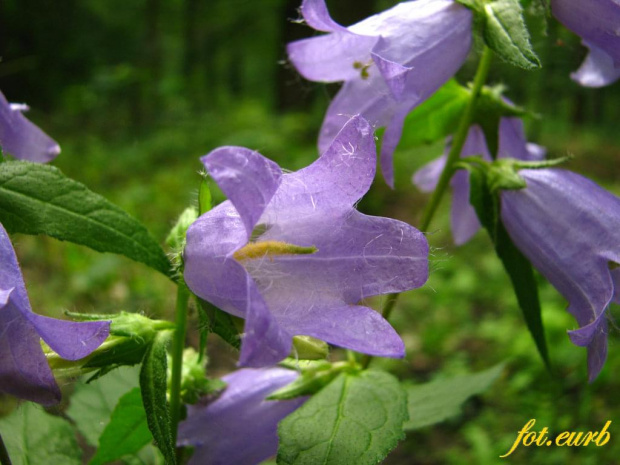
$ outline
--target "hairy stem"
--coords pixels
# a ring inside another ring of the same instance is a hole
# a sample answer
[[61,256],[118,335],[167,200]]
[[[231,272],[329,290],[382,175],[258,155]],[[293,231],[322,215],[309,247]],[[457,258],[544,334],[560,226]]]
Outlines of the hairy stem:
[[189,291],[182,278],[178,284],[175,317],[175,330],[172,349],[172,365],[171,372],[170,405],[171,426],[174,444],[176,444],[177,431],[180,416],[181,400],[181,381],[183,357],[183,353],[185,346],[185,342],[189,296]]
[[470,98],[466,108],[461,118],[456,132],[453,137],[451,148],[447,157],[446,163],[439,179],[437,186],[433,192],[429,201],[424,211],[420,222],[419,229],[424,232],[428,230],[432,219],[447,188],[454,171],[454,165],[458,160],[467,137],[473,118],[478,97],[486,80],[492,59],[493,53],[489,48],[485,46],[474,80]]

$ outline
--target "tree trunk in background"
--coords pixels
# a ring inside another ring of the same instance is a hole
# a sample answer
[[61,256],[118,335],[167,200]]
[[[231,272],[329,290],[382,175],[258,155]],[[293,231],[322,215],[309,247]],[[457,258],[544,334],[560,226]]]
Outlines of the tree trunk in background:
[[146,0],[145,5],[145,10],[146,31],[144,55],[143,93],[142,118],[142,122],[148,122],[153,120],[154,116],[158,114],[161,108],[158,89],[161,81],[162,71],[162,35],[160,27],[161,0]]

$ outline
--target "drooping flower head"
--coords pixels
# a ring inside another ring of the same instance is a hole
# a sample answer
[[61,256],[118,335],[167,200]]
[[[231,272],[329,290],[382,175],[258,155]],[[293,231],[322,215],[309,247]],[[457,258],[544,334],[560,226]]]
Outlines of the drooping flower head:
[[88,355],[104,341],[109,333],[110,322],[103,321],[79,323],[55,319],[39,315],[32,312],[22,276],[13,247],[4,228],[0,224],[0,391],[7,393],[20,398],[47,405],[60,401],[61,394],[42,350],[40,338],[60,356],[68,360],[77,360]]
[[501,191],[501,220],[515,245],[569,302],[568,310],[576,319],[581,328],[568,332],[573,344],[588,347],[588,365],[590,381],[594,380],[601,370],[607,356],[607,331],[606,310],[610,302],[620,302],[620,199],[580,175],[562,169],[547,169],[529,170],[525,169],[518,172],[528,184],[525,189]]
[[554,16],[566,27],[581,37],[584,45],[589,48],[589,53],[579,70],[571,74],[572,79],[584,86],[591,87],[601,87],[612,83],[620,78],[620,0],[551,0],[551,9]]
[[401,3],[392,8],[346,28],[333,21],[329,15],[324,0],[303,0],[301,11],[306,23],[315,29],[329,34],[290,43],[287,48],[289,58],[301,74],[309,80],[327,82],[345,81],[344,85],[330,105],[323,123],[319,138],[319,148],[322,153],[329,146],[340,129],[351,115],[360,114],[375,126],[386,126],[381,149],[381,167],[387,183],[393,185],[392,155],[399,141],[406,115],[440,87],[461,67],[470,49],[472,38],[472,14],[468,9],[450,0],[420,0]]
[[60,146],[40,129],[23,116],[22,112],[28,110],[28,106],[24,104],[13,104],[9,103],[0,91],[0,145],[1,149],[19,159],[43,163],[48,162],[55,158],[60,152]]
[[287,356],[291,348],[291,338],[296,335],[312,336],[342,347],[378,356],[400,357],[404,355],[404,344],[391,326],[376,311],[359,304],[365,297],[413,289],[424,284],[428,275],[428,245],[424,236],[414,228],[400,221],[360,214],[353,206],[369,188],[375,175],[376,153],[372,128],[366,120],[358,116],[346,123],[331,145],[316,162],[300,171],[284,174],[278,166],[255,151],[238,147],[223,147],[202,158],[205,168],[230,199],[200,217],[188,230],[184,258],[186,283],[194,293],[226,311],[246,319],[240,361],[240,365],[255,366],[272,365]]
[[[453,175],[451,182],[452,191],[451,222],[452,235],[456,245],[461,245],[468,241],[481,228],[475,211],[469,202],[469,174],[461,169]],[[498,158],[512,158],[522,160],[536,161],[544,158],[545,150],[539,146],[526,141],[522,121],[518,118],[502,118],[500,121],[498,139]],[[432,192],[435,188],[445,164],[450,147],[448,142],[444,155],[426,165],[416,172],[413,177],[413,182],[422,192]],[[480,126],[474,125],[470,129],[461,153],[461,157],[473,156],[477,155],[490,162],[492,158],[488,149],[484,134]]]
[[306,398],[298,398],[290,400],[265,400],[265,398],[278,389],[294,381],[299,376],[296,372],[281,368],[266,368],[262,369],[242,369],[222,378],[228,385],[222,395],[213,402],[188,407],[188,418],[179,425],[178,442],[179,446],[196,446],[190,464],[212,465],[254,465],[276,454],[278,445],[277,427],[278,422],[302,405]]

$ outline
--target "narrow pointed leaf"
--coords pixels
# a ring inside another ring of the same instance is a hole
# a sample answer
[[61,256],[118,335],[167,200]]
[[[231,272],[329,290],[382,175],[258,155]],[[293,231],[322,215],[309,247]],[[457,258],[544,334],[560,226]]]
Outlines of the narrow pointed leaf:
[[0,164],[0,221],[9,232],[35,235],[44,234],[52,237],[86,246],[100,252],[110,252],[122,255],[155,269],[170,277],[171,266],[162,248],[149,234],[146,228],[138,221],[103,197],[91,191],[84,185],[67,177],[58,169],[49,165],[19,161],[13,161]]
[[546,366],[550,370],[550,364],[542,319],[537,283],[531,263],[517,248],[512,241],[499,218],[499,205],[496,194],[491,193],[481,168],[471,168],[470,173],[470,202],[476,211],[478,218],[489,234],[493,242],[497,254],[510,278],[518,303],[537,348]]
[[203,299],[197,298],[198,306],[206,315],[209,323],[208,331],[212,332],[218,335],[226,342],[239,351],[241,344],[241,337],[239,332],[234,323],[233,319],[228,313],[224,312]]
[[403,425],[407,418],[406,394],[396,378],[387,373],[378,371],[366,371],[356,374],[343,373],[327,386],[280,423],[278,430],[280,441],[278,456],[278,464],[308,464],[312,463],[333,464],[375,464],[383,460],[404,436]]
[[496,381],[503,371],[503,363],[490,369],[478,373],[459,376],[443,379],[420,385],[407,386],[409,420],[404,425],[404,430],[412,430],[431,425],[441,422],[460,413],[463,403],[469,398],[485,391]]
[[158,333],[153,342],[145,354],[140,375],[140,385],[143,403],[149,428],[158,447],[164,456],[166,463],[172,465],[176,464],[175,446],[173,442],[170,414],[166,397],[167,383],[167,359],[166,346],[171,336],[171,331],[164,331]]

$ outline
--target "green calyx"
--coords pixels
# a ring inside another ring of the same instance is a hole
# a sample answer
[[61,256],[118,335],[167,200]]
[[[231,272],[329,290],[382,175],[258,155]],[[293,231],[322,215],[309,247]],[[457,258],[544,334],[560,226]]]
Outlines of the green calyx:
[[502,190],[518,190],[527,187],[525,179],[519,174],[519,170],[524,169],[540,169],[554,167],[569,160],[569,157],[565,157],[551,160],[537,161],[526,161],[509,158],[503,158],[489,162],[479,157],[466,157],[459,161],[455,166],[456,169],[464,169],[471,170],[474,165],[483,171],[486,177],[489,188],[491,192],[496,192]]
[[159,332],[171,333],[174,328],[174,324],[164,320],[152,320],[142,315],[123,311],[117,314],[106,315],[98,314],[82,314],[67,312],[67,315],[78,321],[111,321],[110,334],[102,344],[88,356],[76,361],[70,361],[63,359],[44,343],[41,343],[49,365],[57,377],[73,377],[97,370],[102,374],[118,366],[125,365],[134,365],[140,363],[147,349],[153,342]]
[[360,365],[352,361],[331,363],[326,361],[309,361],[295,360],[288,358],[280,363],[281,366],[301,372],[300,376],[290,384],[279,389],[270,395],[266,400],[286,400],[298,397],[311,395],[316,393],[326,386],[342,372],[353,373],[357,373],[363,371]]
[[318,360],[325,359],[329,353],[329,348],[327,343],[321,340],[308,336],[295,336],[293,338],[294,356],[299,359],[304,360]]

